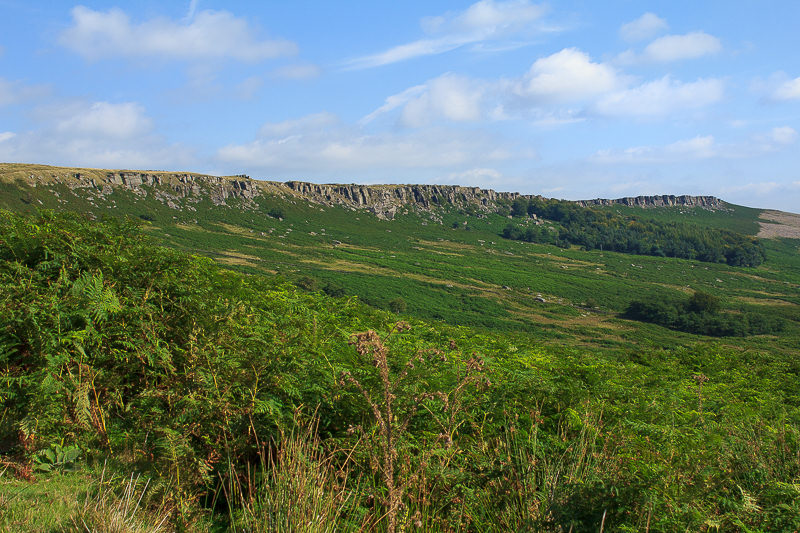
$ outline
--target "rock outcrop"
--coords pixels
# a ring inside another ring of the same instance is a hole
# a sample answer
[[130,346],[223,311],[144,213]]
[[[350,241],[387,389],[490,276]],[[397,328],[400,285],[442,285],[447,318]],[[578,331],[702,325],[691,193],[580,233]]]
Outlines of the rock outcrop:
[[369,210],[381,218],[390,219],[394,217],[398,210],[404,207],[414,207],[424,210],[429,210],[437,206],[472,207],[487,211],[497,208],[497,201],[511,201],[523,195],[517,193],[499,192],[482,188],[445,185],[369,185],[316,184],[305,182],[292,181],[284,183],[270,183],[277,189],[284,187],[311,201],[327,205],[341,205]]
[[[542,197],[509,192],[499,192],[489,189],[449,185],[388,185],[320,184],[298,181],[279,182],[254,180],[245,175],[229,176],[215,176],[202,174],[149,171],[74,169],[36,165],[0,164],[0,180],[7,181],[21,180],[33,187],[55,184],[65,185],[71,189],[86,189],[89,197],[94,199],[108,197],[116,190],[123,189],[144,197],[150,196],[173,208],[195,210],[194,206],[206,198],[216,205],[222,205],[235,198],[243,208],[253,208],[258,197],[266,194],[277,195],[290,199],[300,199],[318,204],[367,210],[384,219],[392,219],[400,212],[410,209],[430,213],[435,216],[436,207],[453,207],[471,210],[478,213],[495,211],[503,204],[507,205],[518,198],[529,199]],[[724,202],[712,196],[660,195],[578,201],[581,206],[597,206],[622,205],[641,208],[669,206],[699,207],[713,210],[724,208]]]
[[647,208],[654,207],[699,207],[714,210],[724,208],[724,202],[714,196],[666,195],[656,195],[654,196],[647,196],[627,197],[615,199],[598,199],[578,201],[576,203],[584,207],[600,206],[623,205],[633,207]]

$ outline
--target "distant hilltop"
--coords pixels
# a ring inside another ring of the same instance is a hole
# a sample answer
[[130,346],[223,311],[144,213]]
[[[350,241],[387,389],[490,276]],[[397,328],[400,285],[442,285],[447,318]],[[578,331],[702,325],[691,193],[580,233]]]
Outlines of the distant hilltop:
[[[206,198],[216,205],[223,205],[230,199],[239,199],[245,209],[260,195],[278,195],[330,206],[337,205],[353,209],[365,209],[384,219],[392,219],[400,209],[411,207],[428,212],[436,207],[452,206],[462,208],[474,208],[484,212],[492,211],[519,198],[525,199],[542,198],[538,195],[524,195],[512,192],[499,192],[489,189],[451,185],[404,184],[398,185],[318,184],[300,181],[282,182],[255,180],[246,175],[219,176],[182,172],[115,170],[70,168],[23,164],[0,164],[0,182],[22,182],[29,187],[50,187],[54,185],[63,185],[74,191],[84,189],[89,197],[105,197],[122,188],[141,196],[151,196],[172,208],[194,210],[193,205]],[[598,206],[621,205],[636,207],[699,207],[713,210],[723,208],[724,202],[712,196],[661,195],[623,198],[611,200],[603,199],[576,201],[581,206]]]

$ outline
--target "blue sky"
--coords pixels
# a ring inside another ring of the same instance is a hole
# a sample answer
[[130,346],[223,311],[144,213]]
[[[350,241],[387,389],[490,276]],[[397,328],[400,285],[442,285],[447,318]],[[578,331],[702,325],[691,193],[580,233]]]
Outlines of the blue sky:
[[570,1],[543,3],[521,0],[365,2],[268,2],[214,1],[122,3],[0,0],[0,161],[92,167],[180,170],[225,174],[247,174],[260,179],[356,183],[440,183],[469,185],[570,199],[655,194],[711,194],[742,205],[800,211],[800,39],[795,25],[800,18],[800,2],[710,1]]

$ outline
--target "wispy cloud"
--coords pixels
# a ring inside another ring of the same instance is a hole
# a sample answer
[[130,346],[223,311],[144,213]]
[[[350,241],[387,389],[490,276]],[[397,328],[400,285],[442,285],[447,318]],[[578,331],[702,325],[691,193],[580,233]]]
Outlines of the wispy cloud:
[[334,114],[320,113],[289,121],[265,124],[256,139],[248,143],[227,145],[218,151],[217,157],[222,163],[263,170],[271,175],[290,176],[306,172],[327,176],[336,175],[349,177],[360,174],[374,180],[388,174],[396,176],[397,171],[409,170],[436,171],[440,176],[442,170],[463,171],[473,168],[486,168],[489,164],[527,155],[511,148],[508,142],[479,132],[468,132],[439,128],[416,129],[410,132],[391,132],[369,133],[359,127],[342,123]]
[[49,93],[49,88],[42,85],[27,85],[17,81],[11,81],[0,77],[0,107],[27,102],[34,101],[39,99]]
[[186,16],[184,17],[184,21],[189,22],[193,20],[197,10],[198,0],[190,0],[189,7],[188,7]]
[[593,112],[602,115],[622,117],[656,117],[665,116],[671,113],[702,108],[721,100],[724,93],[724,83],[718,79],[700,79],[694,82],[681,82],[666,76],[660,79],[627,89],[610,93],[604,96],[596,102],[592,108]]
[[619,150],[599,150],[590,157],[590,162],[604,164],[634,163],[639,164],[654,164],[679,163],[691,160],[698,160],[715,158],[730,159],[739,159],[755,157],[778,151],[796,143],[799,134],[790,126],[775,127],[767,133],[754,135],[748,139],[731,143],[718,143],[712,135],[698,136],[661,146],[640,146]]
[[118,57],[200,61],[228,59],[246,62],[257,62],[277,57],[291,55],[297,52],[296,44],[288,40],[259,38],[248,22],[225,11],[202,11],[194,14],[191,4],[188,18],[182,22],[163,18],[155,18],[139,23],[133,23],[125,12],[118,8],[113,8],[107,11],[97,11],[80,5],[72,9],[72,25],[60,34],[59,43],[90,60]]
[[667,22],[653,13],[647,12],[637,19],[623,25],[620,29],[620,34],[623,39],[631,42],[645,40],[653,37],[659,33],[666,30],[668,26]]
[[[464,11],[448,13],[440,16],[424,18],[421,24],[428,37],[393,47],[387,50],[349,60],[343,65],[347,69],[361,69],[381,66],[418,57],[441,54],[468,45],[483,46],[485,51],[491,42],[495,42],[492,46],[505,46],[496,42],[522,35],[530,35],[547,30],[541,25],[537,25],[547,10],[542,6],[532,4],[527,0],[510,0],[506,1],[482,0],[473,4]],[[514,46],[519,47],[518,41]]]
[[273,78],[288,80],[309,80],[317,77],[322,73],[322,69],[318,66],[313,64],[293,64],[280,67],[274,70],[272,73]]

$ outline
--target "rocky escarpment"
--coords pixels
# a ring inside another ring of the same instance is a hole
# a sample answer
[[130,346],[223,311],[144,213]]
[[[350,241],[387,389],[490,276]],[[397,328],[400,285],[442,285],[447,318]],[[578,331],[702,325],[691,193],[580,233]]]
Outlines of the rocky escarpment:
[[[112,201],[114,192],[121,189],[143,197],[151,197],[174,209],[196,210],[195,205],[206,199],[217,205],[224,205],[231,199],[239,200],[238,205],[243,208],[254,208],[258,197],[264,195],[276,195],[293,200],[300,199],[318,204],[367,210],[384,219],[393,219],[397,213],[411,209],[434,214],[436,207],[454,207],[481,212],[497,211],[503,205],[507,206],[517,198],[529,199],[542,197],[509,192],[499,192],[489,189],[449,185],[388,185],[320,184],[298,181],[279,182],[254,180],[245,175],[231,176],[216,176],[204,174],[146,171],[87,169],[75,169],[38,165],[0,164],[0,181],[22,181],[31,187],[63,185],[74,191],[81,189],[91,202],[102,200]],[[723,208],[724,202],[712,196],[662,195],[630,197],[611,200],[599,199],[576,202],[582,206],[597,206],[622,205],[636,207],[680,206],[713,209]]]
[[724,208],[724,202],[714,196],[666,195],[656,195],[654,196],[648,196],[626,197],[615,199],[598,199],[578,201],[576,203],[584,207],[600,206],[623,205],[633,207],[647,208],[654,207],[699,207],[714,210]]
[[474,207],[487,211],[496,209],[498,201],[511,201],[523,195],[517,193],[499,192],[482,188],[445,185],[380,185],[374,186],[360,185],[316,184],[305,182],[292,181],[284,183],[271,183],[278,189],[285,187],[311,201],[328,205],[341,205],[369,210],[381,218],[391,219],[402,207],[414,207],[424,210],[429,210],[437,206]]
[[0,169],[0,179],[7,181],[21,181],[30,186],[37,187],[49,187],[53,185],[63,185],[74,191],[81,189],[92,199],[101,199],[111,196],[117,189],[123,189],[143,197],[152,196],[172,208],[179,209],[182,204],[190,209],[195,204],[206,198],[216,205],[224,205],[229,198],[238,198],[248,203],[261,193],[256,181],[244,175],[226,177],[189,173],[171,173],[167,172],[89,169],[70,169],[37,165],[21,165],[1,164]]

